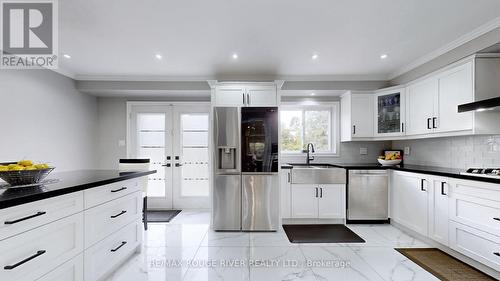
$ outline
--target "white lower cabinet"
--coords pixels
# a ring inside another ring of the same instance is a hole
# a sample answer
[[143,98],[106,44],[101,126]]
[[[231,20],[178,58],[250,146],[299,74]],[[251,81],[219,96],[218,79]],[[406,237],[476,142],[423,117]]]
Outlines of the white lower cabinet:
[[319,185],[315,184],[291,184],[291,212],[292,218],[331,218],[329,219],[345,218],[345,184],[323,184]]
[[116,267],[128,258],[136,249],[140,244],[142,240],[142,227],[140,222],[135,222],[126,226],[110,236],[99,242],[90,248],[85,250],[84,275],[86,281],[97,281],[104,280],[107,275],[117,268]]
[[428,231],[428,203],[429,181],[426,175],[398,171],[394,171],[393,174],[391,190],[392,199],[391,218],[398,223],[415,231],[423,235],[427,235]]
[[280,175],[281,176],[280,183],[280,206],[281,218],[290,218],[291,216],[291,169],[282,169]]
[[76,256],[83,251],[83,214],[79,213],[4,240],[0,242],[0,263],[2,267],[0,271],[0,280],[35,280],[46,274],[65,262]]
[[451,190],[450,188],[450,184],[447,178],[437,177],[430,177],[430,187],[428,201],[428,237],[444,245],[448,246],[449,232],[448,234],[449,212],[449,198]]
[[79,254],[79,255],[63,264],[57,268],[46,275],[45,275],[36,281],[84,281],[84,271],[83,258],[83,254]]

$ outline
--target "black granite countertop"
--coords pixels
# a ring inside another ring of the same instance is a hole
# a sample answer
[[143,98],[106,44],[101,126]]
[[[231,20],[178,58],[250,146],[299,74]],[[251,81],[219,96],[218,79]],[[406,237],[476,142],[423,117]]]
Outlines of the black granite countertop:
[[129,179],[145,176],[156,173],[156,170],[135,172],[121,172],[117,170],[80,170],[74,171],[55,173],[50,174],[46,179],[57,179],[57,182],[36,187],[30,187],[6,189],[0,189],[0,209],[2,209],[31,202],[49,198],[100,186]]
[[[322,163],[321,165],[330,165],[328,166],[343,168],[347,170],[359,170],[382,169],[389,169],[410,172],[426,174],[447,177],[479,181],[500,184],[500,179],[492,178],[479,177],[466,175],[461,175],[460,173],[465,171],[460,169],[437,167],[417,165],[409,165],[385,166],[375,163],[370,164],[362,163],[327,163],[329,164]],[[293,164],[287,164],[282,166],[282,168],[285,167],[289,169],[293,168]],[[312,165],[319,165],[315,163]]]

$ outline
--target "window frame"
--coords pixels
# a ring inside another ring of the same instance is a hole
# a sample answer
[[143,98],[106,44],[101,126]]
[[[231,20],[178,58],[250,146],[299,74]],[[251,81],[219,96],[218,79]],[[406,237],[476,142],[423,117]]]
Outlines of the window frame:
[[[340,155],[339,146],[340,148],[340,102],[336,101],[334,102],[313,102],[315,103],[307,102],[282,102],[281,104],[280,111],[285,110],[283,111],[299,110],[303,112],[302,116],[306,115],[304,112],[310,110],[330,110],[330,151],[322,151],[313,153],[317,156],[324,156],[339,157]],[[281,129],[281,112],[280,115],[280,154],[284,156],[296,156],[301,155],[304,153],[300,152],[286,151],[282,150]],[[303,127],[303,132],[305,129]]]

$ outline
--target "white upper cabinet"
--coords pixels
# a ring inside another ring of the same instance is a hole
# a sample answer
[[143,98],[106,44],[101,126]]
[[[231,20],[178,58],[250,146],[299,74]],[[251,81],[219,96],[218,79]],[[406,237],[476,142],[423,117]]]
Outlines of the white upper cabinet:
[[369,138],[373,137],[373,93],[358,93],[348,92],[341,97],[341,141],[352,141],[358,139]]
[[434,105],[438,92],[438,81],[434,78],[430,78],[411,85],[407,89],[407,117],[406,134],[409,135],[425,134],[434,132],[433,131]]
[[278,102],[278,98],[276,85],[265,85],[248,83],[250,84],[242,83],[225,83],[220,85],[215,85],[215,95],[213,96],[215,99],[214,105],[219,106],[277,106]]
[[381,91],[379,91],[375,94],[374,123],[374,129],[375,127],[374,135],[378,137],[387,136],[401,136],[405,134],[405,88],[392,88]]
[[445,132],[467,130],[473,130],[473,112],[468,112],[458,113],[457,109],[458,105],[472,102],[474,100],[473,77],[473,65],[471,61],[465,64],[444,72],[438,78],[439,88],[438,92],[435,118],[436,132]]

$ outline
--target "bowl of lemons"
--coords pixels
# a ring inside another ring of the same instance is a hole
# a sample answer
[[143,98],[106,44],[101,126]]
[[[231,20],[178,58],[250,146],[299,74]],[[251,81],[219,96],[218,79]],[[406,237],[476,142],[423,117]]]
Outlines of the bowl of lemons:
[[35,163],[30,160],[21,160],[21,161],[10,163],[5,163],[0,165],[0,178],[6,182],[12,187],[30,185],[36,184],[41,182],[48,174],[54,170],[54,168],[45,163]]

